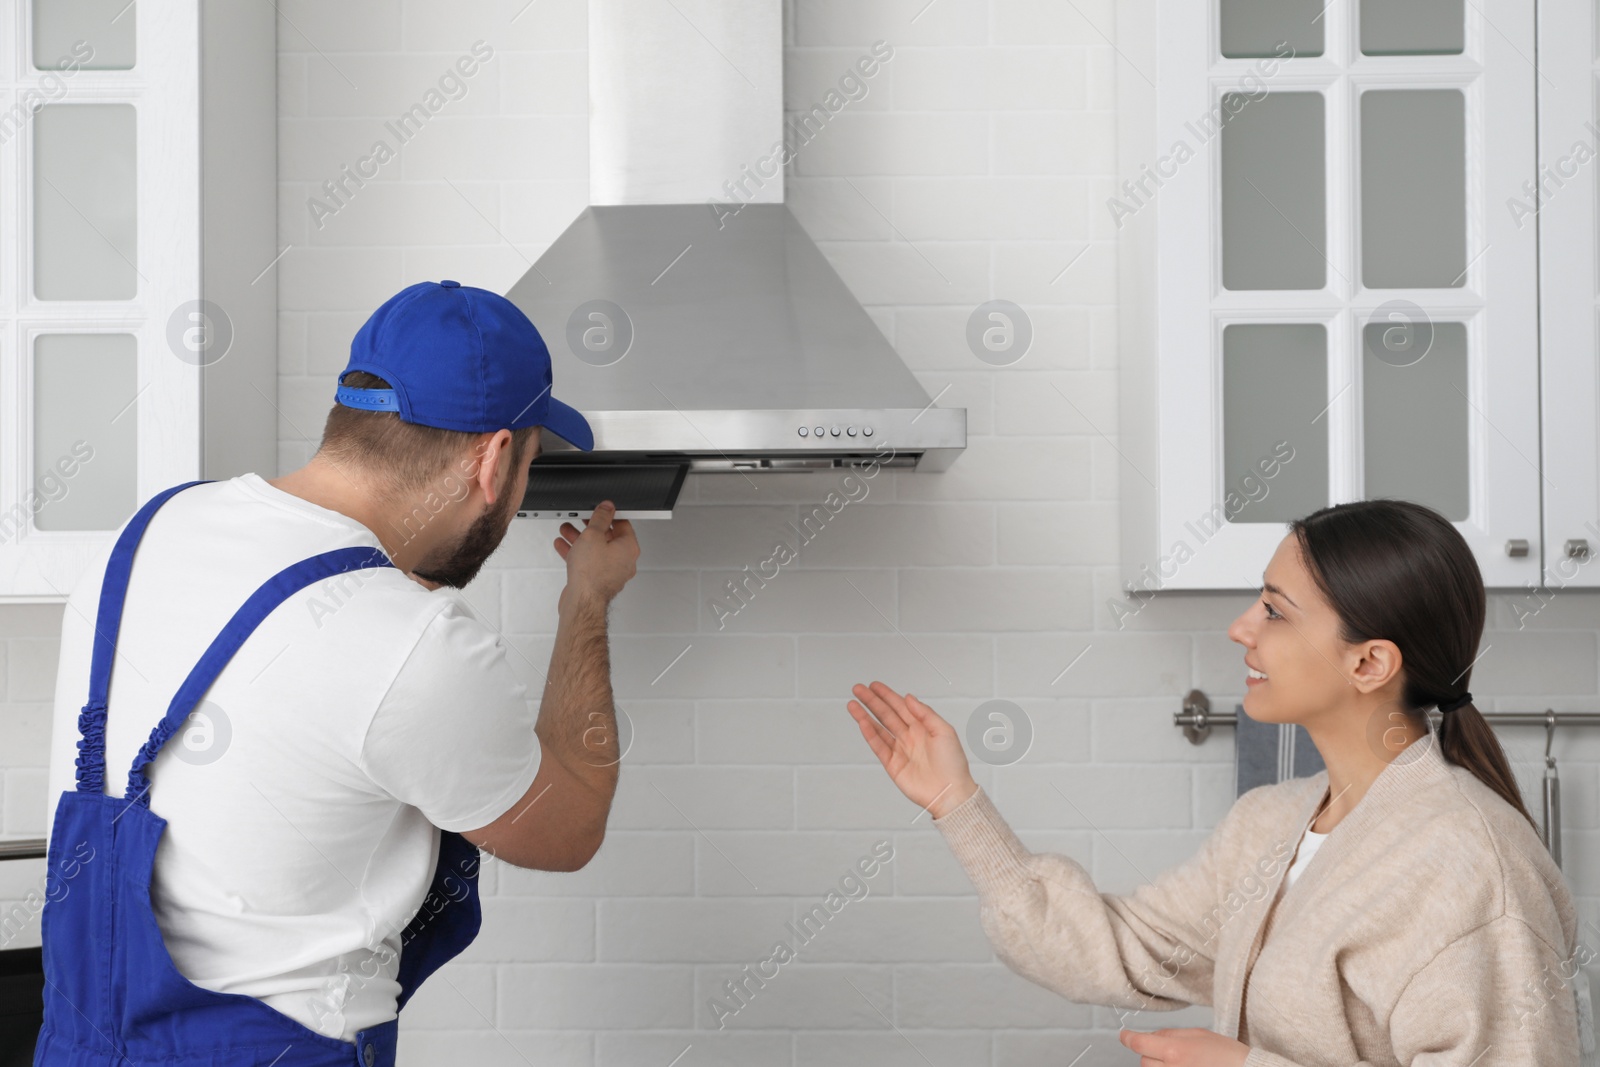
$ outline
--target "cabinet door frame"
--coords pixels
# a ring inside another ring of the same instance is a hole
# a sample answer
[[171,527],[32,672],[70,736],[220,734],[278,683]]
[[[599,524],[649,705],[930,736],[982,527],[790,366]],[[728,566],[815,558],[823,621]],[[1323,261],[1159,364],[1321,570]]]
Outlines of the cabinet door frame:
[[[77,69],[45,106],[70,106],[83,103],[131,103],[135,108],[136,295],[130,300],[44,301],[34,298],[33,115],[0,149],[0,230],[0,380],[9,386],[0,392],[0,512],[18,532],[0,543],[0,602],[59,602],[69,593],[90,559],[108,543],[113,531],[57,531],[36,529],[29,504],[36,470],[31,337],[41,332],[126,332],[136,337],[138,390],[129,414],[137,418],[135,499],[141,502],[166,487],[199,476],[200,368],[176,353],[168,340],[169,322],[201,294],[200,0],[160,0],[128,11],[135,20],[135,67],[125,71]],[[13,4],[12,48],[1,58],[5,103],[14,103],[29,88],[41,87],[48,72],[32,65],[32,2]]]
[[[1536,227],[1540,235],[1542,432],[1544,467],[1544,585],[1551,589],[1600,587],[1600,568],[1592,565],[1600,552],[1600,341],[1600,282],[1596,168],[1600,166],[1600,112],[1596,94],[1600,68],[1593,0],[1539,0],[1539,63],[1549,81],[1541,79],[1539,112],[1540,164],[1535,196],[1517,196],[1514,207],[1529,229],[1536,228],[1526,214],[1529,203],[1537,209]],[[1588,557],[1568,557],[1565,543],[1576,538],[1588,541]],[[1586,161],[1576,149],[1580,142],[1592,153]]]
[[[1522,586],[1539,578],[1541,546],[1536,243],[1529,226],[1519,231],[1502,205],[1535,172],[1533,14],[1512,0],[1478,0],[1465,4],[1465,48],[1460,56],[1372,57],[1358,55],[1354,40],[1358,0],[1345,0],[1325,9],[1324,54],[1281,63],[1266,83],[1270,93],[1314,88],[1325,93],[1327,285],[1321,290],[1235,292],[1221,289],[1219,136],[1211,139],[1122,224],[1123,424],[1128,430],[1121,481],[1125,499],[1122,573],[1124,589],[1251,589],[1286,530],[1282,523],[1221,523],[1214,531],[1201,519],[1217,515],[1237,473],[1223,470],[1221,325],[1238,321],[1324,322],[1329,329],[1328,382],[1329,504],[1362,499],[1360,329],[1388,300],[1411,300],[1435,318],[1468,324],[1469,514],[1456,525],[1473,549],[1487,586]],[[1434,85],[1462,88],[1467,95],[1467,270],[1463,285],[1453,290],[1364,289],[1360,284],[1358,93],[1369,88]],[[1134,0],[1118,9],[1119,166],[1117,183],[1139,176],[1182,141],[1196,145],[1192,122],[1239,85],[1256,60],[1220,59],[1219,0]],[[1527,539],[1528,557],[1508,556],[1507,540]],[[1190,550],[1187,560],[1175,560],[1179,545]]]

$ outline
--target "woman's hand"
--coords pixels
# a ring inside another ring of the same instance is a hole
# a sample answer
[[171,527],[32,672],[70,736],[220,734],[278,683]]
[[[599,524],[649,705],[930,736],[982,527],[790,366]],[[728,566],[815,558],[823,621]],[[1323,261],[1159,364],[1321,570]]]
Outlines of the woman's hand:
[[861,702],[849,701],[846,708],[857,722],[866,741],[902,794],[938,818],[970,797],[977,789],[961,742],[954,729],[927,706],[908,693],[903,698],[886,684],[876,681],[869,687],[858,683],[852,690]]
[[1243,1067],[1250,1050],[1248,1046],[1207,1029],[1195,1028],[1176,1028],[1145,1032],[1123,1029],[1119,1034],[1120,1042],[1140,1055],[1140,1067]]

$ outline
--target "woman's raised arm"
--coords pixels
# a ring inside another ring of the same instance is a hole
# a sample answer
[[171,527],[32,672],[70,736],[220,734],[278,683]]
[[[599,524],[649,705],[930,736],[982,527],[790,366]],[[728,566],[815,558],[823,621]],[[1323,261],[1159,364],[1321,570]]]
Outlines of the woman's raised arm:
[[[957,732],[931,708],[908,694],[903,698],[881,682],[852,688],[861,703],[850,701],[847,708],[893,781],[909,799],[932,812],[937,826],[979,892],[981,924],[998,955],[1016,973],[1075,1002],[1132,1009],[1167,1010],[1212,1002],[1217,925],[1226,920],[1223,883],[1231,876],[1219,870],[1219,828],[1195,856],[1127,896],[1099,894],[1088,871],[1068,856],[1030,852],[1017,838],[973,778]],[[1248,803],[1242,798],[1229,816]]]

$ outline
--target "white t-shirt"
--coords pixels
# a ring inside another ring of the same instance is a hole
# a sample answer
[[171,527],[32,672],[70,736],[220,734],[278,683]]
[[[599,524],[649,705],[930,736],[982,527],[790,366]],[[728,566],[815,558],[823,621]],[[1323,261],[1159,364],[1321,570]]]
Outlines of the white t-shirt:
[[1291,886],[1331,832],[1325,833],[1318,833],[1310,829],[1308,825],[1299,844],[1295,858],[1286,875],[1285,887]]
[[[400,934],[424,900],[438,858],[439,829],[480,829],[508,811],[528,791],[541,761],[533,710],[496,634],[449,590],[430,591],[392,567],[343,574],[295,593],[266,617],[220,674],[186,727],[175,733],[149,770],[151,810],[169,822],[156,853],[152,891],[154,912],[176,966],[191,982],[211,990],[253,996],[320,1033],[352,1042],[357,1031],[394,1018]],[[206,647],[261,583],[285,567],[326,550],[381,544],[365,525],[246,475],[183,489],[156,511],[135,554],[108,695],[106,792],[122,797],[132,761]],[[63,613],[49,777],[50,809],[75,782],[77,718],[88,697],[92,638],[109,545],[93,559]]]

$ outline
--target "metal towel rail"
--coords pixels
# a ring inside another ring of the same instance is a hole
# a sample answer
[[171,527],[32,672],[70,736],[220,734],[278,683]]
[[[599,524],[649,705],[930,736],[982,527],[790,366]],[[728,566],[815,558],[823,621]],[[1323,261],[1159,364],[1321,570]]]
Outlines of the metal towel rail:
[[20,839],[8,841],[0,841],[0,861],[9,860],[40,859],[46,858],[46,840],[42,838],[36,839]]
[[[1205,741],[1214,726],[1236,726],[1237,714],[1212,712],[1209,699],[1203,691],[1194,688],[1184,697],[1182,710],[1174,713],[1174,723],[1183,729],[1190,742],[1197,745]],[[1600,725],[1600,712],[1556,712],[1550,708],[1541,713],[1501,712],[1483,712],[1483,717],[1492,725],[1537,725],[1552,729],[1558,725],[1589,726]],[[1438,718],[1437,712],[1430,712],[1431,716]]]

